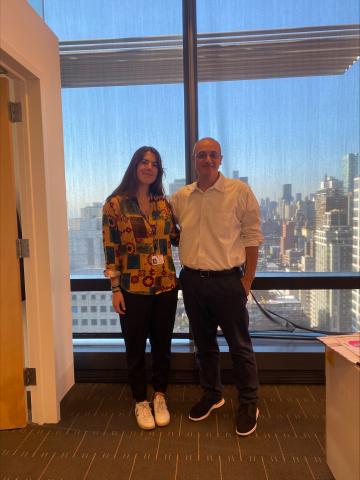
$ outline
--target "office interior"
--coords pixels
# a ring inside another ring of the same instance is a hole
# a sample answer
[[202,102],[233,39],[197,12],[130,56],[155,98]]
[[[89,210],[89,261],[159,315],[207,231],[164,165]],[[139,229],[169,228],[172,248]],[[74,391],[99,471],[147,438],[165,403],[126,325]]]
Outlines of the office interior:
[[[359,263],[360,259],[359,98],[360,8],[355,0],[342,7],[336,0],[329,3],[327,12],[310,2],[295,6],[281,0],[265,2],[198,0],[155,1],[151,8],[143,2],[75,2],[0,0],[0,66],[3,136],[8,116],[6,105],[11,102],[13,119],[8,126],[8,146],[1,136],[1,189],[2,235],[1,339],[2,416],[5,421],[1,446],[5,476],[23,478],[143,478],[144,472],[152,478],[247,478],[357,478],[357,471],[327,465],[325,369],[326,354],[317,336],[360,331]],[[223,380],[228,401],[224,413],[195,428],[186,422],[186,410],[199,393],[193,339],[179,295],[178,321],[174,330],[170,395],[175,423],[169,429],[144,436],[136,427],[126,383],[125,350],[118,323],[111,309],[109,284],[100,271],[101,233],[98,216],[102,201],[118,183],[133,150],[152,139],[162,146],[169,192],[197,178],[190,158],[194,141],[205,134],[220,138],[224,148],[224,174],[248,182],[254,188],[262,209],[265,241],[249,304],[253,342],[259,370],[261,408],[265,413],[262,428],[248,444],[235,438],[231,423],[236,396],[232,385],[231,358],[219,331]],[[23,301],[16,248],[20,222],[23,242],[17,246],[31,252],[23,257]],[[289,157],[285,140],[275,153],[257,157],[280,141],[281,134],[293,137],[294,157]],[[281,106],[274,116],[269,114],[272,93]],[[359,436],[357,426],[349,455],[353,461]],[[53,27],[66,12],[69,22],[57,31]],[[103,123],[100,140],[93,137],[99,122]],[[313,131],[306,131],[299,119],[308,119]],[[84,240],[82,226],[96,232]],[[256,122],[268,115],[268,121],[258,128]],[[289,108],[288,119],[280,119],[284,108]],[[315,12],[308,22],[305,9]],[[162,137],[159,125],[168,128]],[[100,433],[107,440],[98,444]],[[9,374],[17,380],[8,384]]]

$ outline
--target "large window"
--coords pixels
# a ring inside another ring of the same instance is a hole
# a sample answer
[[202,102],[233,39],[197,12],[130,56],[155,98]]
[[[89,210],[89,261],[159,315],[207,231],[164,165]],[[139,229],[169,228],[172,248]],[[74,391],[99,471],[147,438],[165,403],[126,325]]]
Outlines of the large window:
[[[182,0],[167,1],[159,0],[149,3],[144,0],[128,1],[106,0],[81,0],[75,3],[69,0],[47,0],[44,4],[44,18],[60,40],[62,79],[63,115],[71,271],[71,275],[101,277],[104,265],[101,218],[103,201],[118,185],[134,151],[142,145],[151,145],[158,149],[162,157],[166,173],[164,182],[167,193],[171,193],[185,183],[183,90],[182,73]],[[105,292],[73,292],[72,304],[74,333],[118,333],[122,330],[111,307],[111,295]],[[187,317],[184,319],[182,299],[180,297],[176,330],[188,331]],[[175,260],[179,257],[174,251]]]
[[[197,0],[197,75],[199,136],[213,136],[221,142],[224,156],[222,171],[226,175],[249,183],[259,200],[265,239],[260,251],[258,272],[281,277],[284,272],[312,276],[313,272],[334,273],[359,272],[359,211],[360,91],[359,38],[360,6],[358,0],[303,0],[299,2],[284,0]],[[172,193],[185,183],[185,165],[192,160],[185,157],[185,130],[184,111],[182,3],[189,0],[157,0],[150,3],[143,0],[78,0],[31,0],[34,6],[57,35],[60,42],[71,273],[78,278],[100,279],[102,275],[101,209],[105,198],[118,184],[133,152],[141,145],[153,145],[161,152],[166,170],[166,191]],[[282,329],[290,331],[286,318],[305,329],[347,331],[360,329],[359,289],[331,289],[317,285],[314,290],[296,290],[291,284],[275,291],[269,280],[268,290],[254,291],[255,299],[249,299],[252,330],[266,331]],[[113,314],[109,293],[89,290],[73,293],[74,333],[120,333],[120,327]],[[188,323],[180,291],[175,333],[188,334]],[[180,269],[177,251],[174,264]],[[285,318],[274,322],[277,313]]]
[[[326,0],[294,2],[284,0],[223,0],[197,0],[199,128],[200,136],[213,136],[221,140],[224,156],[222,170],[229,177],[242,179],[252,187],[261,205],[262,223],[265,240],[261,248],[258,271],[271,272],[341,272],[358,271],[358,235],[354,226],[358,221],[359,211],[353,206],[356,195],[354,179],[359,175],[360,127],[360,80],[358,39],[360,8],[358,0],[350,0],[339,7],[339,1]],[[304,326],[329,330],[351,330],[351,324],[359,325],[354,308],[357,297],[348,290],[293,292],[278,291],[259,294],[264,303],[280,305],[294,319],[300,310],[308,312],[302,317]]]

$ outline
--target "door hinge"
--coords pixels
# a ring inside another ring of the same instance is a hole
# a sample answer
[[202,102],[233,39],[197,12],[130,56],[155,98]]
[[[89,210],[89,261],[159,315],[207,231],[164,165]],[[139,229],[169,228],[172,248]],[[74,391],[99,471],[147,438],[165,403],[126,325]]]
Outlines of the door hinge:
[[28,257],[30,257],[29,239],[17,239],[16,242],[17,259]]
[[36,369],[34,368],[25,368],[24,371],[24,385],[27,386],[35,386],[36,384]]
[[9,102],[9,117],[11,122],[14,123],[21,122],[22,120],[22,107],[20,102]]

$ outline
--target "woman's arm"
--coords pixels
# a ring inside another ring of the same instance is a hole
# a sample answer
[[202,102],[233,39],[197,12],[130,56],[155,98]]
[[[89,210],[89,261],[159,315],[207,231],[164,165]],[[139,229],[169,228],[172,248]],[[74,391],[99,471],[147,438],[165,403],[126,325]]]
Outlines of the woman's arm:
[[117,223],[116,204],[115,199],[110,199],[105,204],[103,208],[102,226],[103,228],[103,241],[105,261],[105,268],[104,275],[110,278],[112,294],[112,303],[115,311],[119,314],[125,314],[125,304],[122,292],[120,287],[121,269],[121,258],[119,252],[119,246],[121,241]]
[[175,218],[171,205],[169,201],[165,200],[168,208],[170,212],[171,218],[170,239],[171,243],[174,247],[179,245],[180,235],[180,230],[176,222]]

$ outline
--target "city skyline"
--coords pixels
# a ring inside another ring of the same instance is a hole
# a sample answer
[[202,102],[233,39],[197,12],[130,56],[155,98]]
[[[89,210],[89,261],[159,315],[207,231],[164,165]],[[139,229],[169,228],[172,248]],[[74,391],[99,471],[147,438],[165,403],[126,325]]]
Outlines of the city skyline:
[[[325,216],[326,212],[341,210],[343,216],[341,222],[345,225],[351,227],[354,217],[358,225],[359,210],[354,210],[355,214],[349,210],[349,205],[354,206],[354,201],[350,202],[353,197],[353,192],[346,191],[343,179],[324,174],[324,178],[320,181],[317,189],[308,196],[303,195],[303,193],[293,191],[292,184],[283,184],[277,200],[272,200],[268,198],[258,198],[260,209],[263,232],[266,240],[268,235],[269,221],[279,226],[278,231],[270,232],[270,237],[273,233],[281,239],[288,230],[284,227],[287,222],[293,223],[293,228],[290,224],[292,237],[290,244],[294,244],[295,228],[306,228],[313,231],[324,226],[327,220]],[[92,202],[81,207],[81,216],[74,218],[69,218],[69,234],[78,239],[79,244],[70,244],[70,256],[76,263],[81,264],[81,258],[84,248],[80,247],[84,241],[84,233],[88,232],[91,236],[95,232],[101,232],[102,202]],[[102,254],[102,246],[100,233],[96,234],[98,242],[96,255],[93,246],[91,250],[91,256],[93,260],[89,262],[89,253],[85,252],[85,264],[93,264],[92,271],[97,263],[97,269],[102,270],[102,263],[98,260]],[[343,159],[350,156],[356,159],[356,166],[352,170],[352,176],[351,183],[355,192],[356,178],[360,178],[360,167],[359,154],[344,154]],[[334,188],[337,193],[333,200],[324,200],[328,197],[327,190],[333,192]],[[176,179],[173,185],[178,188],[184,185],[184,179]],[[278,245],[282,255],[289,243],[287,239],[283,245]],[[307,254],[304,242],[300,247],[303,251],[302,255]],[[233,171],[233,178],[238,178],[238,171]],[[77,268],[73,267],[71,272],[76,273]],[[297,258],[296,263],[300,264],[300,258]],[[271,267],[264,269],[271,271]],[[281,228],[284,231],[282,235]]]
[[[293,192],[291,184],[283,184],[279,200],[259,199],[264,240],[259,252],[258,271],[329,272],[359,271],[360,248],[359,243],[359,187],[360,177],[359,156],[349,152],[342,157],[343,179],[338,179],[326,174],[310,198],[303,197],[302,192]],[[296,328],[331,331],[354,331],[360,329],[360,300],[358,290],[347,290],[330,289],[326,290],[302,290],[293,292],[284,290],[255,292],[255,299],[249,298],[250,327],[253,331]],[[103,268],[103,251],[101,233],[102,202],[94,202],[81,208],[81,218],[70,219],[69,228],[71,271],[80,275],[101,275]],[[111,305],[111,292],[73,293],[73,319],[75,332],[120,332],[120,325]],[[180,291],[174,332],[188,332],[188,323]],[[274,319],[277,323],[272,325],[259,307],[257,297],[262,307],[276,313]],[[178,274],[181,268],[177,249],[173,249],[174,261]],[[182,187],[184,179],[178,179],[174,184],[174,189]],[[233,171],[233,177],[238,178],[238,171]]]
[[[301,200],[304,200],[306,197],[313,198],[317,190],[310,191],[309,188],[306,193],[299,190],[300,189],[293,188],[293,183],[285,183],[281,184],[279,183],[276,190],[277,194],[272,197],[268,196],[259,196],[255,190],[254,193],[259,203],[268,200],[277,202],[282,199],[283,191],[283,186],[290,185],[293,197],[296,199],[296,195],[300,195]],[[325,171],[322,176],[317,180],[319,185],[327,177],[337,178],[345,184],[345,180],[346,179],[341,180],[343,170],[342,161],[346,156],[356,157],[357,165],[359,165],[359,152],[347,152],[341,157],[336,169],[340,175],[340,179],[339,177]],[[169,196],[173,194],[179,188],[185,185],[185,177],[179,177],[174,179],[171,181],[167,182],[168,188],[165,193]],[[83,208],[90,207],[92,204],[97,203],[102,204],[104,199],[96,199],[79,206],[79,211],[76,216],[69,216],[69,220],[80,217],[80,210]],[[236,178],[249,184],[252,189],[251,180],[248,176],[239,176],[239,170],[233,170],[229,178]],[[70,207],[68,212],[71,212]],[[221,166],[220,167],[220,171],[222,171]],[[345,190],[345,185],[344,186],[344,192]],[[114,188],[118,185],[116,184]]]

